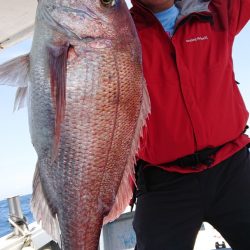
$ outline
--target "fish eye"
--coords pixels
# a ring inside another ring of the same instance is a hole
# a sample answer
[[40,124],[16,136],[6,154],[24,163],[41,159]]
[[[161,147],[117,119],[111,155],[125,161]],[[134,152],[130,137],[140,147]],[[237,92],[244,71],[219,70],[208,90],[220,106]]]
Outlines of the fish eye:
[[117,0],[101,0],[101,2],[104,6],[109,7],[111,7],[115,5],[116,1]]

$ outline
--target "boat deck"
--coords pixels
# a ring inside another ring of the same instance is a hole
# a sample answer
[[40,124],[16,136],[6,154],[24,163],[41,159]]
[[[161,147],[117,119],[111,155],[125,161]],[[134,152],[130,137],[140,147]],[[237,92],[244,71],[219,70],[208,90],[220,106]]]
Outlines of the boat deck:
[[[135,234],[132,227],[132,222],[134,213],[127,212],[129,213],[122,214],[115,222],[109,223],[103,227],[100,239],[100,245],[99,250],[133,250],[136,240]],[[204,222],[198,234],[194,249],[195,250],[213,250],[217,249],[232,250],[225,240],[222,237],[211,225]],[[35,222],[29,225],[29,230],[31,234],[32,246],[34,250],[61,250],[56,243],[52,241],[51,237],[41,229],[40,225]],[[15,236],[11,237],[11,234],[0,238],[0,250],[20,250],[24,245],[25,237],[21,236],[19,237]]]

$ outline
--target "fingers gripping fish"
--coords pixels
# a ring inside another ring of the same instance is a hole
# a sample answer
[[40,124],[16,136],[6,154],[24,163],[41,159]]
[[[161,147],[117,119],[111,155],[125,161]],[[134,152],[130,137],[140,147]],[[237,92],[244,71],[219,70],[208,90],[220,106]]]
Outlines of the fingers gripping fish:
[[38,159],[33,184],[32,209],[36,219],[42,222],[42,227],[57,241],[61,241],[63,249],[72,250],[97,250],[102,224],[118,217],[128,204],[132,193],[128,178],[133,175],[134,160],[138,147],[140,134],[150,109],[149,99],[142,73],[140,45],[137,36],[134,25],[124,0],[39,0],[37,10],[33,43],[30,53],[12,60],[0,66],[0,83],[18,87],[15,107],[23,106],[23,100],[27,95],[28,103],[29,125],[32,142],[37,153]]

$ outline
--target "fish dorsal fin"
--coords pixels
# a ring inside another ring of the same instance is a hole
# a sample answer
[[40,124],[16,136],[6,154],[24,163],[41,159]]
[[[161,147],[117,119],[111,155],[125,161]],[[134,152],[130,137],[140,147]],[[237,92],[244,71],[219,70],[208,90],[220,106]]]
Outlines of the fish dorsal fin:
[[31,203],[31,209],[34,216],[34,217],[38,223],[41,223],[42,228],[60,245],[61,245],[60,233],[60,229],[58,219],[56,214],[52,214],[52,210],[49,205],[47,200],[45,197],[42,186],[40,177],[38,164],[37,164],[34,175],[33,182],[33,191]]
[[27,54],[15,58],[8,61],[0,66],[0,85],[7,85],[15,87],[18,87],[14,106],[14,110],[21,108],[24,106],[25,100],[27,93],[28,84],[29,80],[28,73],[29,75],[29,54]]
[[129,155],[127,164],[118,190],[114,204],[108,215],[104,217],[103,224],[105,224],[118,218],[120,215],[126,208],[128,206],[133,194],[131,182],[135,182],[135,178],[134,167],[136,163],[136,155],[138,151],[140,138],[142,135],[143,127],[147,126],[146,125],[146,121],[150,113],[151,108],[149,96],[146,86],[145,80],[142,80],[143,91],[142,98],[142,103],[138,121],[135,132],[135,136],[131,145],[130,155]]
[[67,64],[67,60],[69,45],[67,44],[62,45],[51,45],[47,47],[48,52],[49,64],[50,77],[51,89],[51,94],[54,106],[55,112],[54,138],[54,143],[52,151],[53,156],[52,157],[54,160],[56,157],[60,141],[60,137],[61,125],[63,121],[65,112],[66,102],[66,78]]

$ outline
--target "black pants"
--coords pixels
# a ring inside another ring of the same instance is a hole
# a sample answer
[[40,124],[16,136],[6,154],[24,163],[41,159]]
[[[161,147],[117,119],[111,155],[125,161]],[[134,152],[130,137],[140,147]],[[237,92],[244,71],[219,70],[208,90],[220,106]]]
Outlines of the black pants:
[[137,184],[138,186],[136,211],[133,224],[137,239],[137,250],[192,250],[194,246],[196,237],[203,221],[210,223],[213,227],[217,229],[234,250],[250,250],[250,161],[248,148],[244,148],[228,159],[219,164],[215,167],[200,173],[182,174],[166,172],[156,167],[149,168],[139,172]]

